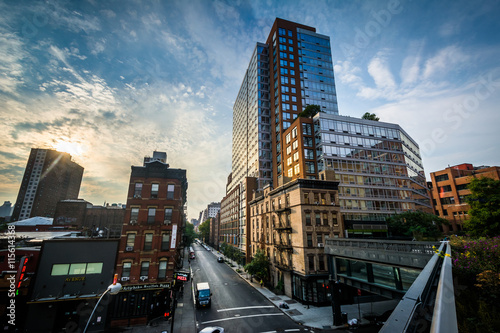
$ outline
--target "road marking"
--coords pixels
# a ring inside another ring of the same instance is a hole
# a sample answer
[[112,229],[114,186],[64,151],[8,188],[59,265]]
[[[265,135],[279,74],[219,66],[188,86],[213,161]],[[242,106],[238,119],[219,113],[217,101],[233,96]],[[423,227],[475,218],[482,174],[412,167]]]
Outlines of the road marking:
[[286,314],[282,313],[273,313],[271,314],[261,314],[244,316],[228,318],[219,319],[210,321],[203,322],[200,324],[207,324],[216,322],[227,321],[237,319],[249,318],[254,317],[272,316],[283,315],[283,316]]
[[275,308],[275,306],[250,306],[248,307],[244,307],[230,308],[217,310],[217,312],[229,311],[238,310],[252,309],[267,308]]

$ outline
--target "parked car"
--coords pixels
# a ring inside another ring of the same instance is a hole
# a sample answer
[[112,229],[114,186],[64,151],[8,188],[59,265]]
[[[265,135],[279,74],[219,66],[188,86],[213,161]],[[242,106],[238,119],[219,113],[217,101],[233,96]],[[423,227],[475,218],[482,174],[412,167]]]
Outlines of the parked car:
[[224,261],[223,257],[218,257],[217,260],[219,263],[223,263]]
[[214,326],[210,327],[206,327],[202,329],[199,333],[223,333],[225,332],[223,328],[221,327]]

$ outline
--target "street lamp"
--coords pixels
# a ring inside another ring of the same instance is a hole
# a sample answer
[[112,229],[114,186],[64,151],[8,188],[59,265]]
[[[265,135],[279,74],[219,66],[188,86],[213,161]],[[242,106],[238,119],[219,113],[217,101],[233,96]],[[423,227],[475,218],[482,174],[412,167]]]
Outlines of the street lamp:
[[108,291],[111,295],[115,295],[118,294],[122,287],[121,283],[117,283],[118,275],[119,274],[115,274],[114,276],[113,283],[109,285],[105,292],[103,292],[103,293],[96,304],[92,312],[84,329],[83,332],[84,333],[86,332],[88,327],[95,312],[101,300]]

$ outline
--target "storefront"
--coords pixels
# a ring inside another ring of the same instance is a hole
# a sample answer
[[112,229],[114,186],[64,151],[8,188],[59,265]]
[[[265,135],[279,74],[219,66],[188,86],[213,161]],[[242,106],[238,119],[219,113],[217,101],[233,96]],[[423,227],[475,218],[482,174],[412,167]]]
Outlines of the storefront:
[[331,294],[329,288],[329,284],[328,274],[320,275],[316,275],[302,276],[297,274],[293,274],[293,298],[304,304],[316,305],[317,306],[327,305],[331,304]]
[[151,284],[142,284],[125,286],[119,294],[114,297],[110,306],[111,327],[122,327],[147,324],[150,320],[163,316],[170,311],[170,307],[172,296],[170,287],[170,283],[155,283]]

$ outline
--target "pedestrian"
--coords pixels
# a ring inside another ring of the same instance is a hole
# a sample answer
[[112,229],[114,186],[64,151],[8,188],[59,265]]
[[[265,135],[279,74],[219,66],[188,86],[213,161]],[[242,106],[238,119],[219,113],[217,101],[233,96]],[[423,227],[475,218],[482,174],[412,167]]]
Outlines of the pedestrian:
[[261,289],[263,286],[263,281],[261,278],[260,283]]

